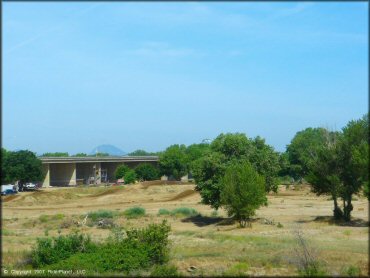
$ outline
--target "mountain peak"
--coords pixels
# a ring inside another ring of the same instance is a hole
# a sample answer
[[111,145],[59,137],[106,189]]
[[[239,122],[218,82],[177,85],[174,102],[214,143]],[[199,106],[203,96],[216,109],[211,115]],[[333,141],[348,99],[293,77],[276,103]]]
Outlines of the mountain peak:
[[107,144],[103,144],[105,145],[100,145],[94,148],[90,153],[90,155],[93,155],[97,153],[107,153],[111,156],[123,156],[127,154],[127,153],[115,146]]

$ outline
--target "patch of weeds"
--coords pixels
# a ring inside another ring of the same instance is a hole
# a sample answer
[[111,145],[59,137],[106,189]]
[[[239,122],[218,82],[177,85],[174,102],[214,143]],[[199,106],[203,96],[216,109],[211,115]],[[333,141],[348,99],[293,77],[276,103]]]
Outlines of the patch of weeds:
[[342,272],[343,275],[346,275],[352,277],[356,276],[360,276],[361,274],[361,269],[359,267],[351,265],[348,265],[350,266],[343,267],[341,272]]
[[[107,218],[113,218],[114,214],[114,212],[110,210],[99,210],[97,211],[89,212],[88,215],[89,218],[94,222],[98,220],[98,219]],[[83,219],[85,216],[84,214]]]
[[351,231],[350,230],[346,230],[342,232],[344,233],[343,234],[348,237],[351,235]]
[[49,221],[49,215],[41,215],[39,216],[39,220],[41,223],[45,223]]
[[218,215],[218,211],[217,210],[213,210],[211,214],[211,217],[217,217]]
[[146,212],[144,208],[140,207],[133,207],[129,208],[124,211],[124,215],[128,218],[136,218],[144,216]]
[[2,235],[5,236],[11,236],[15,235],[15,233],[8,230],[3,229],[2,231]]
[[155,277],[177,277],[181,275],[178,271],[177,267],[172,265],[156,265],[153,269],[150,275],[150,276]]
[[245,276],[247,271],[249,270],[249,266],[247,263],[243,262],[240,262],[232,266],[225,272],[224,271],[224,275],[229,276]]
[[197,233],[193,231],[179,231],[174,233],[177,235],[186,236],[191,236]]
[[195,209],[191,208],[183,207],[179,207],[181,208],[176,208],[171,211],[171,215],[176,216],[188,216],[186,217],[194,216],[199,214]]
[[157,213],[158,216],[165,215],[169,215],[172,213],[170,211],[166,209],[160,208],[158,211],[158,215]]
[[283,228],[284,226],[279,222],[278,221],[277,227],[279,228]]

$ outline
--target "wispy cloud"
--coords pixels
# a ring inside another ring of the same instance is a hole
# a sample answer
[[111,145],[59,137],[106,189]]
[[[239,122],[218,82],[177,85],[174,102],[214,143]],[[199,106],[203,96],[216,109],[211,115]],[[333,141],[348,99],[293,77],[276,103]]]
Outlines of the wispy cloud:
[[102,3],[94,3],[93,5],[87,6],[89,7],[83,9],[79,12],[72,16],[66,20],[56,25],[49,28],[43,32],[41,32],[25,40],[24,40],[17,44],[11,47],[7,50],[6,49],[5,54],[9,54],[18,49],[30,44],[31,43],[38,40],[43,37],[45,37],[57,31],[61,31],[64,26],[69,22],[89,12],[93,9],[94,9],[98,6],[102,5]]

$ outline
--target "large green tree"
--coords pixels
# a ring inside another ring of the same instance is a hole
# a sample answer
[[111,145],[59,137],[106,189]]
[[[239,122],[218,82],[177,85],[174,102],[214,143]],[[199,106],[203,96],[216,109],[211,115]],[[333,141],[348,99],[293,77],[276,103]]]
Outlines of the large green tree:
[[297,132],[291,142],[287,147],[287,152],[290,165],[290,174],[293,178],[297,180],[301,180],[308,174],[309,170],[309,166],[312,162],[318,149],[325,143],[326,130],[323,128],[306,128],[305,130]]
[[349,221],[351,217],[351,211],[353,210],[352,199],[352,195],[358,193],[362,187],[369,182],[369,126],[369,122],[368,113],[360,119],[351,121],[343,128],[343,134],[342,139],[340,142],[340,155],[339,159],[342,169],[341,178],[344,188],[342,194],[344,210],[343,211],[345,220]]
[[136,150],[128,154],[130,156],[148,156],[157,155],[154,153],[148,152],[144,150],[140,149]]
[[203,204],[208,204],[217,209],[221,204],[220,195],[223,185],[222,177],[224,176],[226,167],[233,163],[241,163],[246,161],[251,163],[255,170],[265,179],[266,191],[277,190],[276,177],[280,168],[279,165],[279,155],[270,146],[266,145],[264,140],[260,137],[253,139],[249,139],[245,134],[239,133],[220,134],[210,145],[210,152],[193,163],[193,174],[196,184],[196,188],[200,193]]
[[341,139],[341,133],[337,132],[332,132],[326,131],[325,142],[320,148],[315,149],[312,161],[309,165],[308,170],[309,171],[306,177],[307,181],[312,185],[312,191],[319,195],[326,194],[330,194],[333,200],[334,206],[333,214],[336,219],[341,219],[343,216],[343,212],[338,203],[338,198],[342,197],[343,188],[343,184],[341,180],[341,171],[339,153],[340,155],[340,147],[339,143]]
[[169,177],[173,177],[177,180],[180,180],[182,176],[186,175],[188,172],[188,164],[186,152],[186,145],[176,145],[169,146],[163,153],[160,154],[159,164],[161,173]]
[[232,164],[226,168],[225,174],[223,178],[223,186],[221,192],[221,201],[228,213],[228,215],[233,217],[239,221],[241,227],[245,227],[246,223],[259,207],[267,204],[266,192],[265,189],[265,181],[264,177],[260,176],[254,168],[249,162],[246,161],[242,163]]
[[2,150],[2,182],[9,183],[15,183],[13,182],[18,181],[22,184],[26,182],[39,182],[43,180],[44,174],[42,168],[42,164],[41,160],[37,158],[33,152],[26,150],[22,150],[14,152]]
[[116,179],[121,179],[125,176],[126,172],[127,172],[131,169],[126,165],[122,164],[123,165],[119,165],[116,169],[114,174]]

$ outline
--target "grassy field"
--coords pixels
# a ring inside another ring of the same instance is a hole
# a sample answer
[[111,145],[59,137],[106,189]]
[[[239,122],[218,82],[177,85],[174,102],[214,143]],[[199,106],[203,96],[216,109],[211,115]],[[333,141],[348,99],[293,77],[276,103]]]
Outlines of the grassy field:
[[[223,210],[216,212],[209,207],[201,204],[199,194],[194,190],[194,184],[164,184],[149,183],[126,186],[81,188],[49,188],[34,192],[24,192],[14,196],[2,197],[2,253],[3,267],[21,269],[25,262],[25,256],[38,237],[51,236],[79,231],[90,235],[96,242],[105,239],[110,233],[110,227],[120,226],[126,229],[146,226],[150,223],[160,223],[163,219],[167,219],[172,229],[170,236],[171,242],[170,264],[177,266],[182,275],[190,276],[207,275],[211,276],[232,275],[298,275],[298,263],[296,254],[300,251],[296,235],[296,231],[301,231],[308,247],[314,251],[315,257],[329,275],[368,274],[368,201],[364,198],[357,195],[354,202],[353,221],[348,224],[335,224],[332,220],[332,202],[328,196],[319,197],[309,192],[309,188],[303,187],[292,189],[280,188],[279,193],[268,195],[269,205],[258,210],[251,228],[240,228],[228,218]],[[104,219],[104,223],[98,223],[100,219]]]

